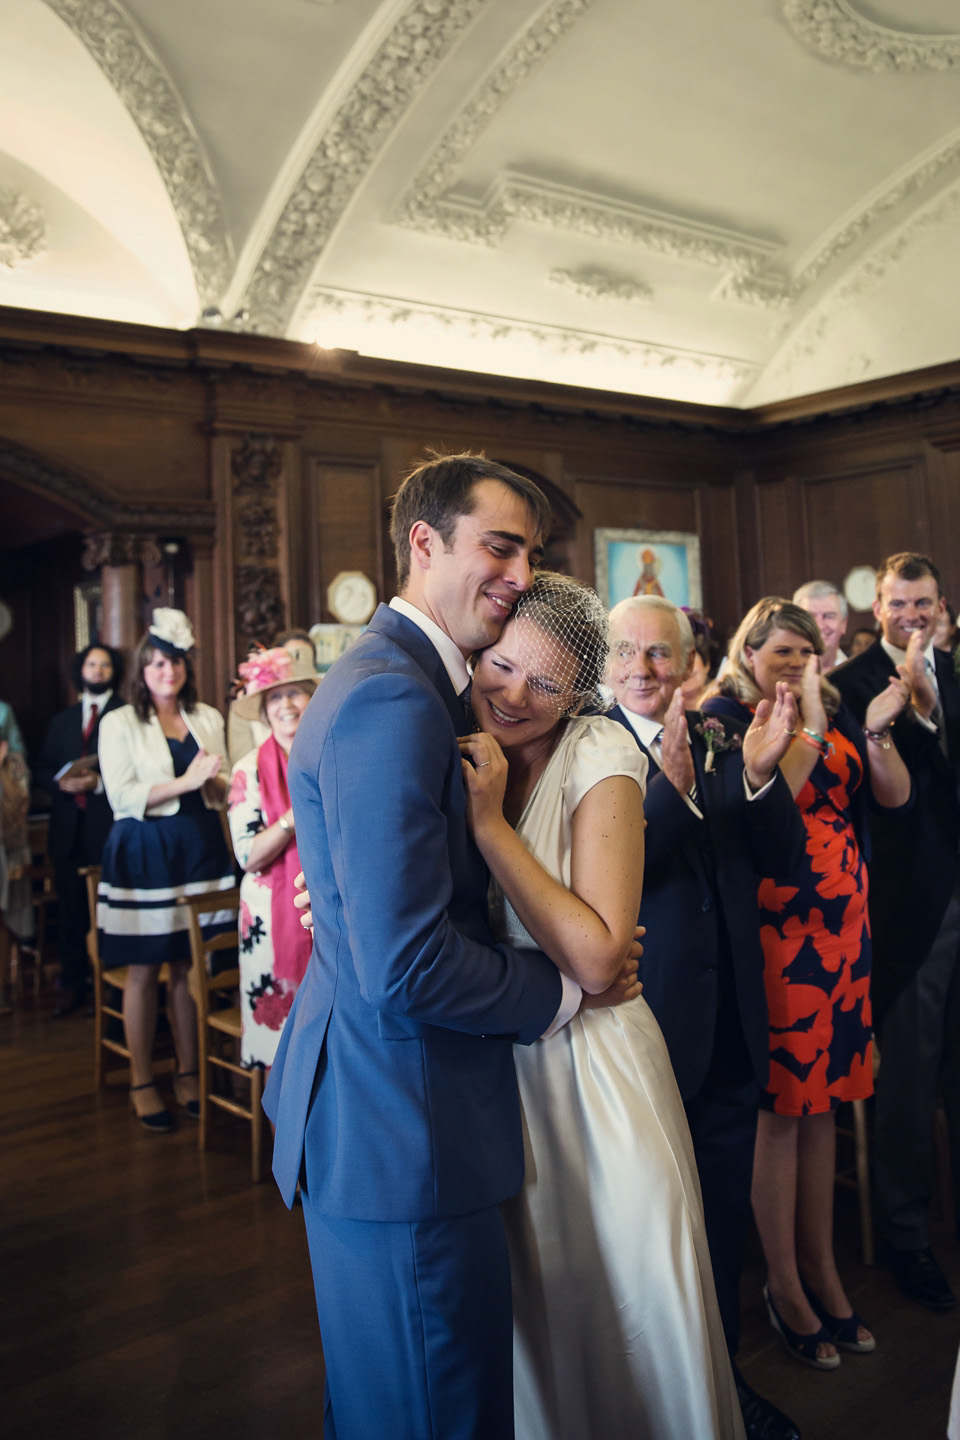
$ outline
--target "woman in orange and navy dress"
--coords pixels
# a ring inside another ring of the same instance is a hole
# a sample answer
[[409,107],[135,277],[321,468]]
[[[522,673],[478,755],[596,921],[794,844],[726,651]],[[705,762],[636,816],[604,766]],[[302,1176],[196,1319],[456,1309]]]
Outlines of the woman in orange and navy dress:
[[842,705],[838,693],[820,674],[821,636],[809,613],[778,597],[766,597],[750,610],[731,642],[726,670],[701,707],[704,712],[747,719],[761,698],[775,698],[777,682],[787,683],[801,711],[795,736],[781,764],[805,824],[808,844],[798,870],[785,880],[763,879],[758,890],[771,1040],[771,1067],[759,1117],[752,1202],[769,1273],[764,1292],[771,1324],[793,1356],[818,1369],[833,1369],[841,1362],[837,1346],[861,1354],[875,1349],[875,1340],[851,1306],[836,1269],[832,1237],[836,1106],[872,1094],[870,983],[871,944],[868,911],[866,812],[868,803],[892,810],[910,806],[910,777],[889,737],[889,729],[910,698],[907,677],[898,674],[871,704],[863,732]]

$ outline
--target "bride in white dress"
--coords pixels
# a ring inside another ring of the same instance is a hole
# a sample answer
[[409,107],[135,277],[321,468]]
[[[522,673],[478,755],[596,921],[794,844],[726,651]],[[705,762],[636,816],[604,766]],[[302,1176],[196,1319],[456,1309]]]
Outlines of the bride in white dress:
[[605,610],[593,592],[562,576],[542,576],[522,599],[499,641],[478,656],[471,699],[483,732],[462,740],[472,828],[493,876],[492,896],[502,938],[521,946],[540,945],[585,992],[581,1011],[551,1037],[515,1051],[525,1125],[526,1176],[522,1193],[505,1209],[514,1289],[516,1429],[518,1440],[726,1440],[745,1433],[716,1302],[695,1163],[685,1115],[660,1029],[641,995],[612,1008],[590,1008],[590,999],[615,981],[632,938],[642,888],[645,758],[621,727],[600,716],[575,715],[596,697],[607,649]]

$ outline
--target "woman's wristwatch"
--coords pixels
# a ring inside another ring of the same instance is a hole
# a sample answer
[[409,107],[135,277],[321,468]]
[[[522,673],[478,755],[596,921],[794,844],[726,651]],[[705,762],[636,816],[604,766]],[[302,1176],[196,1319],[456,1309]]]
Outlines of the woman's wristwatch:
[[281,815],[277,822],[284,831],[286,833],[291,836],[293,835],[294,831],[293,827],[283,814]]

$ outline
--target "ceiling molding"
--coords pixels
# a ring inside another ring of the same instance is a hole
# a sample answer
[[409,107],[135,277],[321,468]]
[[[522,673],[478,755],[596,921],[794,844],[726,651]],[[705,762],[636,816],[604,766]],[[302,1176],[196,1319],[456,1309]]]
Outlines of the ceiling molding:
[[612,300],[648,304],[653,300],[654,292],[649,285],[630,276],[618,275],[597,267],[583,266],[575,270],[560,268],[550,271],[547,277],[549,283],[571,289],[583,298],[597,301]]
[[944,71],[960,64],[960,34],[926,35],[894,30],[875,23],[861,16],[847,0],[783,0],[783,14],[788,24],[798,38],[826,59],[879,73],[894,71],[905,72],[923,70]]
[[[827,295],[822,303],[803,320],[779,354],[771,360],[764,373],[764,388],[784,388],[806,360],[822,352],[830,331],[841,315],[879,289],[885,283],[893,269],[902,262],[909,251],[960,213],[960,179],[898,228],[896,232],[859,259]],[[846,377],[834,383],[841,385],[859,380],[870,367],[869,356],[852,356],[847,368]]]
[[0,187],[0,265],[10,269],[26,266],[46,250],[45,215],[39,204],[23,192],[9,187]]
[[490,0],[413,0],[386,36],[337,111],[306,164],[263,251],[243,295],[242,307],[250,312],[249,328],[262,332],[284,335],[301,295],[335,227],[368,171],[406,112],[457,39]]
[[495,246],[502,242],[513,223],[524,222],[585,235],[741,274],[751,273],[780,252],[781,246],[754,236],[726,230],[641,205],[508,171],[495,182],[484,201],[478,204],[446,197],[418,211],[416,225],[405,211],[401,223],[452,239]]
[[82,42],[122,100],[149,150],[164,183],[183,236],[201,305],[216,303],[227,287],[233,266],[233,254],[221,198],[204,150],[188,112],[162,62],[132,20],[114,0],[44,0]]
[[613,359],[660,371],[689,374],[730,384],[754,379],[761,367],[751,361],[649,343],[585,330],[524,321],[486,313],[438,307],[391,297],[316,285],[310,288],[296,324],[302,337],[318,331],[322,336],[323,316],[333,314],[349,316],[363,322],[385,324],[395,329],[410,328],[442,337],[448,345],[451,340],[521,341],[551,356],[587,356]]
[[[588,10],[595,0],[551,0],[503,56],[444,134],[398,207],[396,222],[414,229],[435,231],[434,218],[443,205],[442,196],[454,183],[461,164],[483,131],[510,97],[528,78],[532,70],[543,60],[572,25]],[[482,236],[465,235],[457,238],[474,239]]]

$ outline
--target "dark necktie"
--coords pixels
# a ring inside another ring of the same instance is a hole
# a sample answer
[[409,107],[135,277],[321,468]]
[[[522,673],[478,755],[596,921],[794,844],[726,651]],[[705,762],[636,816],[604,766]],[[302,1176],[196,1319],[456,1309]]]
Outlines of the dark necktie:
[[[81,756],[88,754],[89,744],[96,726],[99,708],[98,703],[92,702],[88,720],[82,731]],[[81,792],[74,796],[77,808],[85,810],[87,803],[87,794]]]

